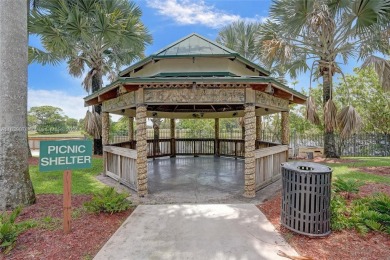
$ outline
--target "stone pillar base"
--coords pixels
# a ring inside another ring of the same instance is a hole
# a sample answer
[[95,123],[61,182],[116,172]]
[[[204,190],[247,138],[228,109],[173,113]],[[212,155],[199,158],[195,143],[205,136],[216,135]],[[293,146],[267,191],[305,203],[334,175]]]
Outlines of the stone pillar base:
[[141,104],[137,106],[136,111],[137,132],[136,136],[137,144],[136,148],[137,152],[137,158],[136,162],[137,170],[137,182],[138,196],[143,197],[148,194],[148,188],[147,181],[148,183],[147,170],[147,149],[146,126],[146,113],[147,109],[145,104]]
[[251,198],[255,197],[256,193],[255,188],[256,184],[255,179],[255,160],[254,155],[255,147],[256,131],[256,127],[255,106],[252,104],[245,104],[245,114],[244,118],[245,132],[245,186],[244,197]]

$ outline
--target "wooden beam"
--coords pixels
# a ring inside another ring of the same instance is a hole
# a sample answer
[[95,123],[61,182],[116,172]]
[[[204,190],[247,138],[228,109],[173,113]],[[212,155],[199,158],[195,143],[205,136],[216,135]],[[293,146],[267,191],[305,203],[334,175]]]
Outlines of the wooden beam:
[[123,85],[123,86],[127,91],[128,92],[135,91],[139,89],[139,85]]
[[101,103],[98,101],[98,97],[94,98],[88,101],[85,101],[85,106],[90,106],[95,105]]
[[253,84],[249,85],[253,88],[252,89],[259,91],[263,91],[264,92],[268,84],[269,83],[266,83],[262,84]]
[[293,103],[301,104],[305,104],[306,102],[307,101],[298,97],[294,96],[293,99]]
[[274,91],[274,96],[277,97],[284,99],[290,100],[291,96],[291,93],[289,93],[280,89],[275,88]]
[[112,99],[117,97],[117,89],[113,89],[109,91],[98,96],[98,102],[102,102],[106,100]]

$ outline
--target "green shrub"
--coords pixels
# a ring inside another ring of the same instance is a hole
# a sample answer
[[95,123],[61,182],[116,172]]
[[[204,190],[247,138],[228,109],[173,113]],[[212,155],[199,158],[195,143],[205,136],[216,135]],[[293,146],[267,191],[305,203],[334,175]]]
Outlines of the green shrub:
[[390,234],[390,197],[385,194],[378,194],[360,199],[356,199],[348,206],[345,199],[341,196],[336,194],[332,197],[331,204],[331,226],[334,231],[351,228],[355,228],[360,234],[365,234],[371,230]]
[[364,185],[363,184],[363,183],[356,180],[353,180],[349,179],[345,180],[341,178],[339,178],[333,183],[334,191],[337,192],[345,192],[347,193],[347,197],[349,200],[351,192],[352,193],[358,193],[359,191],[360,186]]
[[117,193],[113,187],[106,187],[101,190],[93,194],[91,201],[85,203],[84,205],[88,211],[96,213],[104,212],[113,214],[111,213],[121,212],[126,210],[130,208],[131,202],[127,200],[128,194],[126,193]]
[[65,134],[69,132],[68,128],[65,123],[66,122],[57,122],[53,123],[37,124],[36,130],[38,134]]
[[0,216],[0,251],[4,251],[5,254],[12,250],[16,242],[18,235],[27,229],[35,226],[34,222],[28,221],[21,222],[19,223],[15,223],[16,219],[21,212],[22,208],[18,207],[10,213],[1,213]]
[[[352,207],[352,215],[355,226],[361,233],[365,233],[370,230],[384,232],[390,234],[390,197],[383,193],[379,193],[374,195],[354,201]],[[365,228],[362,227],[365,226]]]
[[348,216],[349,214],[347,206],[346,201],[343,197],[337,194],[336,194],[332,197],[330,205],[331,209],[331,226],[332,230],[337,231],[349,228],[351,227],[350,220],[349,222]]

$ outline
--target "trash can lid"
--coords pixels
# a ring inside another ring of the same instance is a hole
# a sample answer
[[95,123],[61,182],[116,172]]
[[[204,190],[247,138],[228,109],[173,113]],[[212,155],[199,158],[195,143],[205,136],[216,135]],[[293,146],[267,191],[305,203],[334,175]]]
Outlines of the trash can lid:
[[281,164],[282,168],[289,170],[307,172],[317,173],[332,172],[332,169],[329,167],[325,165],[319,164],[318,163],[306,162],[297,161],[295,162],[289,162],[283,163]]

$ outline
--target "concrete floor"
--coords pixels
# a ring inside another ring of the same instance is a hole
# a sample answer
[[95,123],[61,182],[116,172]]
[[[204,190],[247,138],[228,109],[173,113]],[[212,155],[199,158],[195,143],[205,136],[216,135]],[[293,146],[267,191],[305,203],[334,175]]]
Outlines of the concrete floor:
[[178,259],[199,259],[221,260],[230,259],[234,260],[285,259],[276,254],[280,250],[289,255],[297,256],[296,251],[275,231],[273,226],[255,205],[237,204],[217,205],[213,204],[203,205],[191,205],[140,205],[136,209],[96,255],[94,260],[119,259]]
[[255,198],[250,199],[243,197],[244,189],[244,160],[231,158],[208,156],[198,157],[188,156],[184,157],[151,159],[148,162],[148,180],[149,194],[143,198],[139,198],[135,192],[127,189],[122,185],[118,185],[115,181],[107,177],[100,176],[99,179],[108,185],[115,186],[119,189],[126,190],[132,194],[132,201],[136,204],[163,204],[186,203],[248,203],[259,204],[264,200],[274,195],[281,187],[281,182],[280,180],[268,186],[257,193]]

